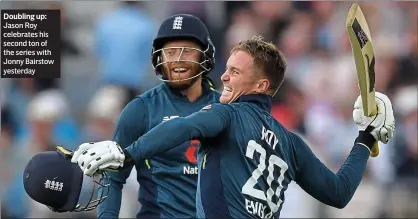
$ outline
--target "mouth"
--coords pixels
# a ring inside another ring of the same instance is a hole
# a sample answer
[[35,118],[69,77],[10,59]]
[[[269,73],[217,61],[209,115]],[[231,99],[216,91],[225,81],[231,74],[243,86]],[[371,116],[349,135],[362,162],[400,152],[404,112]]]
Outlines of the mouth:
[[223,90],[227,92],[231,92],[232,90],[232,88],[228,86],[224,86],[224,89]]
[[177,68],[173,68],[171,69],[173,73],[182,74],[187,73],[189,70],[189,68],[183,67],[175,67]]

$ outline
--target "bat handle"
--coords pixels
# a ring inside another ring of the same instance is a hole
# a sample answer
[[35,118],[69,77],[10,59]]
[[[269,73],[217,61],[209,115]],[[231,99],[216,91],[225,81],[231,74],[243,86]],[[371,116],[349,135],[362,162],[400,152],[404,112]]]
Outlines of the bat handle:
[[377,141],[375,141],[372,147],[371,153],[370,156],[373,157],[377,157],[379,154],[379,146]]
[[[378,141],[376,140],[373,145],[372,147],[370,156],[373,157],[377,157],[379,154],[379,148]],[[377,107],[375,107],[371,115],[376,115],[377,113]]]
[[66,159],[70,159],[70,161],[73,155],[73,151],[67,149],[61,146],[56,146],[57,151],[64,155]]

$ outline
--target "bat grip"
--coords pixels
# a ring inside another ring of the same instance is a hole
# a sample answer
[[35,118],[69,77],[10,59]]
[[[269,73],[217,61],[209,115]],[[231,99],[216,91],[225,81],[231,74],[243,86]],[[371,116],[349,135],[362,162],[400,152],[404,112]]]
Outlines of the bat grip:
[[65,155],[63,156],[67,159],[70,159],[70,161],[73,155],[73,151],[67,149],[61,146],[56,146],[57,151],[63,155]]
[[374,107],[372,112],[371,112],[370,116],[373,116],[377,114],[377,107],[378,106]]

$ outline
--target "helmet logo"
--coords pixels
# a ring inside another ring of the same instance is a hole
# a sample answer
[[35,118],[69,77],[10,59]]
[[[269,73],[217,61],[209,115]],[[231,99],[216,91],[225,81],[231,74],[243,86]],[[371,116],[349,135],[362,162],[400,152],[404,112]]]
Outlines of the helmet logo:
[[49,189],[55,191],[59,191],[61,192],[63,188],[64,185],[63,182],[61,182],[51,181],[47,179],[44,184],[46,189]]
[[182,16],[179,16],[175,17],[175,18],[173,22],[173,29],[176,29],[181,30],[182,28],[182,22],[183,18]]

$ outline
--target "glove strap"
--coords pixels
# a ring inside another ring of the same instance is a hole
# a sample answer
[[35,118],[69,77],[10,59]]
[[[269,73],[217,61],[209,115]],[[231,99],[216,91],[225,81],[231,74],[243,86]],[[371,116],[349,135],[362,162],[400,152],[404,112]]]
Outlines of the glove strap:
[[355,143],[360,143],[367,146],[371,151],[372,149],[373,145],[376,140],[370,132],[364,131],[359,131],[359,134],[355,141]]

